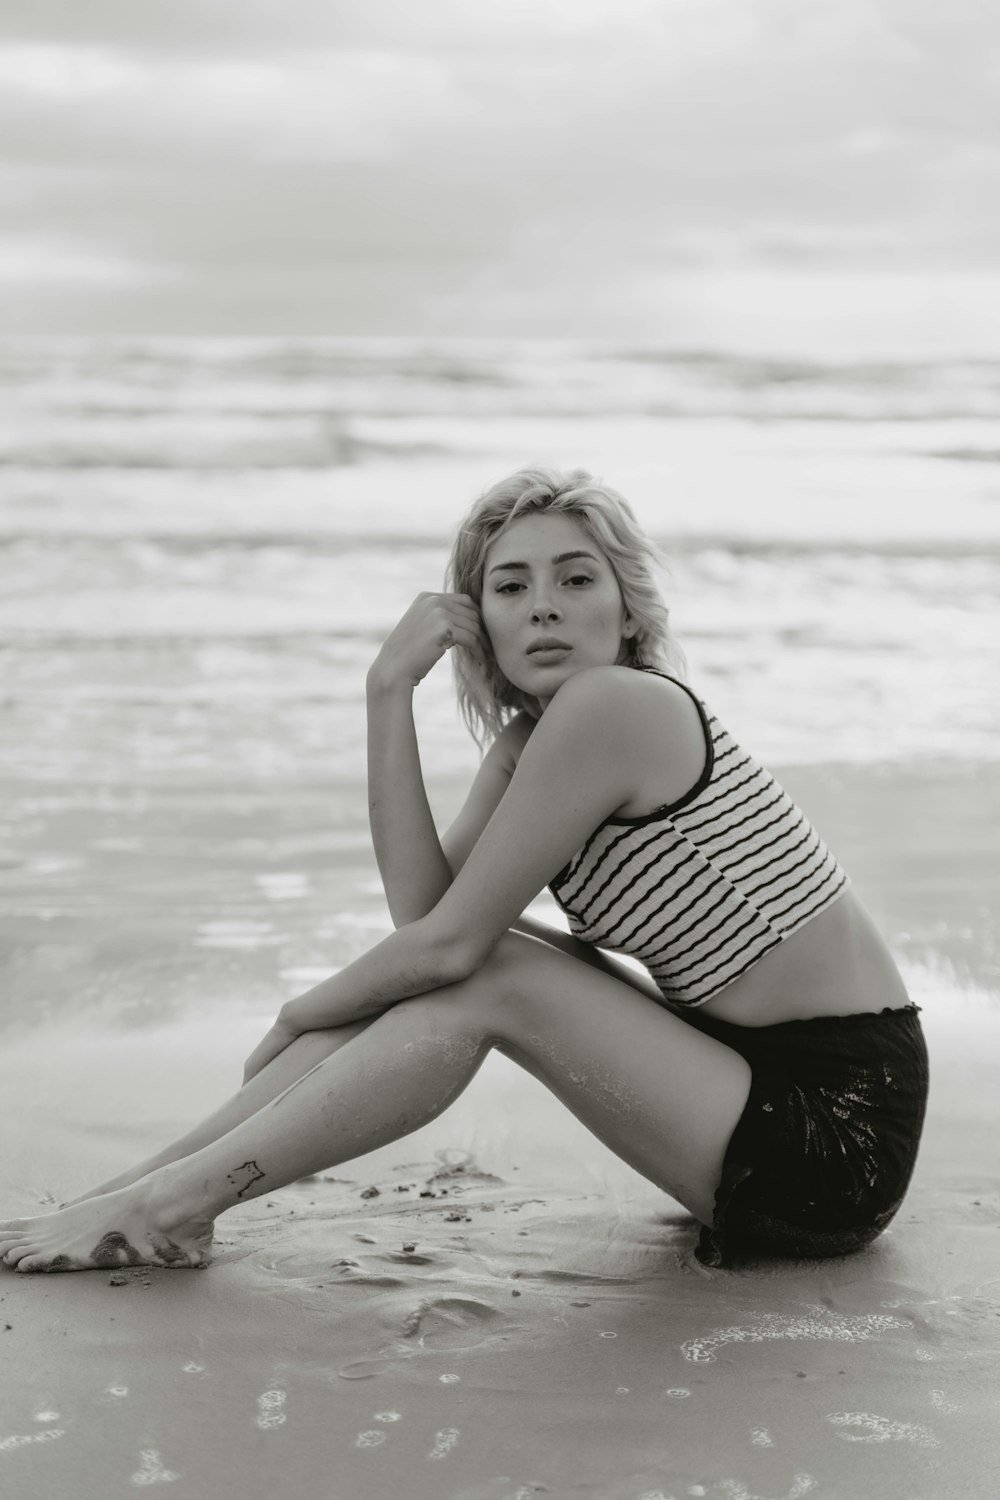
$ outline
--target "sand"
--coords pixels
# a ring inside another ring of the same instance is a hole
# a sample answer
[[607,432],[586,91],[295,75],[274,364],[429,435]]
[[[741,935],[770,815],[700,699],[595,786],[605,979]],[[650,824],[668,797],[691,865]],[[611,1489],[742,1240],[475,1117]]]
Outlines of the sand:
[[[995,1184],[1000,1017],[969,1005],[957,1016],[924,1011],[933,1061],[933,1096],[922,1155],[910,1194],[892,1229],[865,1254],[833,1262],[767,1263],[738,1272],[707,1273],[690,1258],[696,1227],[679,1208],[607,1153],[534,1082],[497,1057],[448,1116],[388,1150],[237,1209],[220,1221],[216,1262],[204,1272],[152,1270],[39,1277],[0,1276],[0,1491],[11,1498],[113,1496],[167,1483],[188,1497],[279,1496],[284,1500],[369,1500],[402,1493],[453,1500],[524,1500],[536,1494],[632,1500],[923,1497],[995,1496],[1000,1478],[995,1430],[1000,1393],[1000,1203]],[[10,1161],[33,1142],[31,1184],[12,1191],[17,1211],[66,1186],[68,1157],[116,1160],[122,1149],[53,1120],[47,1102],[88,1054],[83,1041],[51,1048],[45,1075],[20,1101]],[[153,1102],[132,1144],[142,1150],[156,1134],[155,1095],[167,1099],[191,1053],[144,1032],[118,1040],[108,1109],[125,1118],[142,1090],[140,1062],[160,1058]],[[196,1068],[197,1087],[208,1092],[222,1071],[221,1054]],[[8,1084],[18,1068],[15,1047],[6,1063]]]
[[[24,1277],[0,1270],[0,1492],[6,1500],[110,1500],[156,1484],[194,1500],[377,1500],[401,1494],[434,1500],[527,1500],[534,1495],[622,1500],[963,1500],[1000,1494],[1000,1205],[995,1164],[1000,1122],[1000,1013],[996,1008],[994,775],[916,770],[816,769],[783,777],[833,841],[904,964],[929,1037],[933,1085],[924,1142],[911,1192],[889,1233],[859,1257],[708,1273],[691,1259],[696,1226],[676,1205],[608,1153],[534,1081],[495,1056],[447,1115],[395,1146],[237,1209],[219,1221],[216,1261],[203,1273],[159,1270]],[[174,1004],[175,986],[216,985],[215,950],[183,946],[188,907],[153,906],[141,884],[108,878],[106,897],[75,930],[53,919],[49,947],[32,946],[18,972],[54,998],[49,1022],[32,1012],[0,1054],[4,1141],[0,1195],[4,1213],[34,1212],[141,1157],[231,1091],[268,1015]],[[255,978],[257,997],[275,989],[274,949],[218,950],[233,986]],[[144,867],[151,890],[187,889],[199,866],[159,869],[152,850]],[[129,995],[131,967],[142,1008],[100,1011],[92,1002],[104,982]],[[70,976],[86,981],[78,1019]],[[221,822],[205,831],[226,852]]]

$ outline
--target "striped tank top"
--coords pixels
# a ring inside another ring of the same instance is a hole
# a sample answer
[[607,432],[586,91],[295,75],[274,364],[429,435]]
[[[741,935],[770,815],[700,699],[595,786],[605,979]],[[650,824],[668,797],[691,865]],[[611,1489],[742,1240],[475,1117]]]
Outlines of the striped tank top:
[[678,683],[696,703],[706,739],[706,764],[697,782],[681,800],[640,817],[609,816],[549,886],[569,920],[571,933],[591,944],[624,953],[643,962],[667,1000],[683,1006],[698,1006],[713,997],[814,916],[830,905],[848,885],[848,877],[803,813],[769,772],[744,751],[684,683]]

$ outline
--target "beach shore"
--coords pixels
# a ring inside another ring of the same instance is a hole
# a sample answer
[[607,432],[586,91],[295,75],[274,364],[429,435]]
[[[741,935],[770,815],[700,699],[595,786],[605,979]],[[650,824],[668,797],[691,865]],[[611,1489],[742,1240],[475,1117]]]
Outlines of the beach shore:
[[[0,1438],[3,1492],[11,1497],[121,1495],[158,1482],[199,1500],[241,1495],[366,1500],[404,1492],[432,1500],[591,1495],[626,1500],[887,1496],[923,1500],[996,1494],[996,1374],[1000,1360],[1000,1205],[995,1182],[1000,1017],[970,1009],[946,1019],[924,1011],[933,1063],[933,1094],[921,1160],[909,1196],[892,1228],[865,1254],[833,1262],[764,1263],[739,1272],[706,1273],[691,1258],[696,1226],[682,1211],[603,1150],[536,1084],[498,1057],[445,1118],[396,1146],[238,1209],[220,1221],[216,1260],[205,1273],[149,1270],[42,1277],[0,1276],[0,1329],[4,1343]],[[40,1107],[22,1117],[14,1156],[29,1148],[35,1186],[67,1182],[67,1160],[108,1155],[112,1119],[102,1140]],[[128,1108],[126,1077],[158,1064],[169,1085],[184,1063],[146,1032],[121,1043],[108,1109]]]
[[[195,1500],[274,1495],[286,1500],[376,1500],[402,1492],[433,1500],[523,1500],[535,1494],[608,1500],[871,1500],[936,1500],[996,1494],[1000,1464],[993,1439],[1000,1360],[1000,1201],[995,1186],[1000,1018],[995,1006],[996,957],[982,908],[994,898],[986,855],[995,776],[923,768],[903,774],[842,767],[793,769],[781,775],[834,844],[900,955],[928,1033],[933,1086],[924,1142],[911,1192],[891,1229],[865,1254],[834,1262],[764,1263],[739,1272],[707,1272],[691,1259],[697,1229],[686,1213],[613,1157],[532,1080],[496,1055],[446,1116],[395,1146],[237,1209],[219,1222],[215,1263],[204,1273],[151,1270],[40,1277],[0,1273],[0,1489],[13,1499],[124,1495],[157,1483]],[[55,1019],[11,1031],[0,1069],[6,1128],[0,1187],[5,1212],[35,1212],[148,1151],[236,1086],[240,1062],[261,1034],[263,1010],[198,1011],[187,989],[154,1020],[151,1004],[73,1015],[64,974],[51,979]],[[182,960],[214,984],[219,953],[239,964],[226,986],[257,969],[256,997],[281,973],[283,946],[190,950],[184,902],[149,921],[149,892],[185,878],[177,842],[170,871],[145,856],[146,882],[124,883],[91,913],[91,951],[81,989],[126,994],[162,961],[168,995]],[[270,830],[287,864],[306,847],[316,810],[301,809],[301,829]],[[242,831],[215,827],[219,865],[235,864]],[[80,942],[77,917],[52,921],[53,953]],[[361,855],[337,877],[356,886],[368,878]],[[150,946],[143,968],[136,933]]]

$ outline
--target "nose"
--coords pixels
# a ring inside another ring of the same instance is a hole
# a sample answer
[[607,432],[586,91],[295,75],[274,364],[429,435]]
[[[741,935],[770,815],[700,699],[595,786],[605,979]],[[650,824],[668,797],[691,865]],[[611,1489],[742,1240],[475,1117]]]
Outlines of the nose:
[[541,593],[532,601],[531,616],[531,621],[536,624],[551,623],[561,618],[561,613],[553,601]]

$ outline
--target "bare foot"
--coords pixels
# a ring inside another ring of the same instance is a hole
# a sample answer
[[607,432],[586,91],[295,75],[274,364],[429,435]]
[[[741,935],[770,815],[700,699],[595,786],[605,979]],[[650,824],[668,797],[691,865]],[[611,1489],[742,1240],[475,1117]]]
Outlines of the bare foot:
[[58,1212],[37,1217],[0,1222],[0,1257],[5,1265],[20,1272],[102,1269],[145,1264],[176,1268],[200,1268],[209,1262],[213,1228],[212,1220],[181,1219],[152,1179],[145,1179],[131,1187],[67,1207]]

